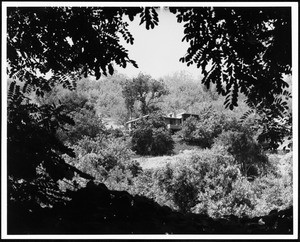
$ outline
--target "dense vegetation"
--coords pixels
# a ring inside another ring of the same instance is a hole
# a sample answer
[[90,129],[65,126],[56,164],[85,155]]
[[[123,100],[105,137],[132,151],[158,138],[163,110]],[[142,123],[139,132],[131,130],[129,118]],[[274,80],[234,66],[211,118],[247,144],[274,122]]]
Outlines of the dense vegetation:
[[[255,117],[241,119],[242,113],[232,112],[221,108],[222,101],[215,97],[212,90],[208,96],[206,91],[200,89],[196,94],[186,92],[189,98],[196,97],[204,101],[191,104],[190,110],[198,110],[199,119],[188,118],[184,124],[182,129],[173,135],[168,130],[161,113],[152,113],[135,123],[130,133],[126,130],[109,129],[102,125],[100,117],[112,117],[109,112],[98,113],[98,129],[93,129],[95,123],[80,119],[76,119],[76,124],[70,127],[68,132],[76,134],[79,139],[72,138],[73,142],[66,141],[75,152],[75,158],[65,157],[67,163],[94,177],[96,183],[105,183],[108,188],[115,190],[125,190],[134,195],[142,195],[152,199],[162,205],[167,205],[175,210],[185,213],[190,212],[209,215],[211,217],[220,218],[231,214],[240,217],[246,216],[250,217],[263,216],[274,210],[281,210],[290,207],[293,201],[292,192],[292,157],[290,152],[285,155],[273,154],[266,150],[263,143],[259,143],[260,125]],[[112,94],[106,88],[106,96],[96,95],[102,92],[96,81],[86,79],[79,82],[79,86],[83,83],[89,87],[89,91],[77,88],[74,92],[62,90],[55,92],[55,99],[66,105],[70,100],[67,96],[72,97],[72,104],[77,103],[79,114],[81,109],[89,113],[88,118],[96,113],[91,104],[89,109],[74,97],[85,97],[94,94],[93,102],[98,104]],[[170,164],[164,167],[148,170],[143,170],[141,165],[135,160],[136,154],[143,156],[153,155],[157,156],[166,154],[170,155]],[[77,176],[72,179],[72,183],[60,182],[60,187],[64,190],[68,189],[75,190],[85,186],[87,181]],[[185,143],[191,150],[178,157],[173,155],[175,142],[180,143]],[[123,87],[122,76],[116,76],[113,80],[113,85]],[[110,103],[110,107],[122,107],[126,112],[126,105],[124,101],[116,103]],[[163,98],[170,99],[178,89],[173,88]],[[40,102],[52,101],[48,96]],[[165,102],[164,106],[158,107],[162,110],[167,107]],[[95,132],[88,133],[84,130],[95,130]],[[59,130],[58,136],[63,140]],[[179,90],[181,86],[177,80]],[[112,80],[107,78],[106,83]],[[101,106],[96,107],[103,110]],[[114,115],[115,120],[119,119]]]
[[171,136],[171,132],[168,130],[162,114],[150,114],[149,116],[140,120],[135,124],[132,133],[131,131],[131,136],[132,150],[136,152],[137,154],[142,155],[159,155],[170,154],[174,147],[174,142]]
[[[41,8],[8,8],[7,15],[8,33],[7,37],[9,86],[8,91],[8,205],[9,229],[15,233],[29,233],[36,230],[30,224],[38,225],[38,218],[45,215],[43,230],[47,233],[55,220],[56,230],[62,223],[66,232],[80,232],[80,219],[85,218],[89,221],[93,216],[93,209],[97,209],[97,217],[105,220],[107,215],[110,221],[103,231],[111,233],[116,214],[124,220],[130,217],[134,225],[140,220],[136,218],[140,211],[137,204],[143,204],[142,210],[153,209],[171,216],[177,213],[169,209],[178,210],[182,219],[190,212],[203,215],[212,225],[206,232],[214,232],[217,226],[211,219],[233,215],[241,218],[263,216],[274,210],[288,209],[292,204],[292,154],[288,153],[280,160],[278,155],[271,155],[285,138],[291,139],[291,109],[288,103],[291,97],[284,75],[291,75],[290,42],[281,38],[283,33],[289,33],[290,13],[288,9],[279,10],[260,8],[254,8],[250,15],[240,8],[171,8],[179,22],[186,22],[184,39],[188,40],[191,46],[182,61],[202,67],[204,87],[184,73],[178,73],[155,81],[149,75],[141,74],[132,80],[115,72],[113,64],[124,67],[128,64],[136,65],[119,41],[119,35],[132,45],[134,40],[123,17],[139,18],[148,30],[159,23],[155,8],[97,8],[45,7]],[[175,140],[194,145],[196,149],[180,158],[170,156],[172,161],[170,165],[157,169],[146,170],[135,160],[137,155],[172,155]],[[200,120],[189,119],[179,133],[172,137],[162,120],[162,115],[153,115],[154,111],[165,112],[183,110],[199,114]],[[108,118],[122,124],[133,116],[139,117],[149,113],[148,118],[141,120],[131,132],[106,127],[104,120]],[[263,221],[266,225],[263,229],[277,232],[291,233],[289,216],[289,225],[280,224],[275,226]],[[233,111],[227,110],[222,111],[223,103],[231,109],[236,106],[238,97],[246,102]],[[198,26],[204,38],[199,40],[193,26]],[[99,199],[100,208],[92,201],[85,201],[88,194],[88,200]],[[212,61],[213,69],[206,70],[208,61]],[[171,207],[162,207],[147,198],[155,200],[159,204]],[[273,211],[277,218],[284,215]],[[128,192],[108,191],[106,185],[110,189]],[[70,222],[74,217],[78,224]],[[206,231],[199,229],[198,234]],[[217,95],[224,94],[225,99]],[[114,76],[102,78],[109,74]],[[11,230],[15,223],[17,228]],[[159,232],[169,231],[165,228]]]

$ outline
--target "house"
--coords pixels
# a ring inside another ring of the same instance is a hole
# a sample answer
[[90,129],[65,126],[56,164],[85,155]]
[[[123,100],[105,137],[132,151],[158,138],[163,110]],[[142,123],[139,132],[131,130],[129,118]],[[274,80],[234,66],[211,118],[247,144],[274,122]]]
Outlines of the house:
[[144,116],[134,119],[131,120],[125,123],[126,128],[129,130],[131,130],[132,126],[138,121],[144,118],[146,118],[150,115],[144,115]]
[[[197,120],[199,117],[199,115],[185,112],[183,112],[178,114],[174,113],[169,113],[168,115],[164,116],[164,119],[168,129],[172,132],[175,132],[181,129],[183,124],[186,120],[187,118],[191,117],[191,116],[196,118]],[[131,130],[132,126],[139,120],[144,119],[142,118],[146,118],[150,115],[146,115],[139,118],[134,119],[127,122],[126,121],[126,125],[127,129]]]
[[175,132],[181,129],[183,124],[186,120],[186,119],[190,117],[194,117],[197,119],[199,119],[199,115],[185,112],[183,112],[178,114],[174,113],[171,113],[164,117],[168,128],[170,131]]

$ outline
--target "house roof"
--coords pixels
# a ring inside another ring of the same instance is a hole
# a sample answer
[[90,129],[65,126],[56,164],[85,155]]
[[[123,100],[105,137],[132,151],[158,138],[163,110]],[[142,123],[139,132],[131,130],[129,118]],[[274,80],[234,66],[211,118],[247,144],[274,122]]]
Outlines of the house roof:
[[131,120],[130,120],[127,122],[125,123],[127,124],[137,121],[141,119],[149,116],[150,115],[144,115],[144,116]]
[[[174,117],[166,116],[168,115],[163,116],[164,118],[173,119],[179,119],[183,116],[182,115],[186,114],[189,115],[198,116],[200,115],[184,112],[182,112],[178,114]],[[143,118],[145,118],[149,116],[150,115],[144,115],[144,116],[134,119],[130,120],[124,124],[128,124],[142,119]]]
[[[184,115],[185,115],[200,116],[197,114],[189,113],[185,112],[181,112],[177,114],[170,118],[180,118]],[[170,117],[170,113],[169,116],[167,117]]]
[[177,120],[181,118],[177,117],[174,117],[164,116],[165,119],[172,119]]

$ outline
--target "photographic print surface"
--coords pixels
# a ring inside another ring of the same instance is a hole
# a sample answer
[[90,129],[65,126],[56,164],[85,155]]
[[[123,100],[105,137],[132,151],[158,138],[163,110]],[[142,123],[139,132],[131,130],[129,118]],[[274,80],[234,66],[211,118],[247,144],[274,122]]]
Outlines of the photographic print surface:
[[60,4],[3,2],[2,67],[7,70],[2,76],[3,103],[2,149],[7,151],[2,157],[2,227],[6,238],[122,238],[152,238],[201,239],[230,238],[295,239],[298,231],[298,179],[297,148],[298,112],[297,55],[298,37],[295,33],[298,26],[297,3],[264,4],[260,3],[156,3],[78,3]]

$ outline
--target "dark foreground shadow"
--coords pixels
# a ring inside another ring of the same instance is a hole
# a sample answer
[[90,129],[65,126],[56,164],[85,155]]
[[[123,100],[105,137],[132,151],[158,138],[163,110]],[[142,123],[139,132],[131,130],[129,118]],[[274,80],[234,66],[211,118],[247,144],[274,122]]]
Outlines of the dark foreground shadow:
[[122,191],[114,191],[108,190],[104,184],[97,185],[92,185],[72,193],[72,200],[65,205],[58,205],[51,208],[33,208],[29,211],[23,207],[25,205],[15,202],[9,202],[8,207],[8,234],[167,234],[273,234],[293,234],[293,208],[281,211],[273,211],[267,216],[251,218],[239,218],[235,216],[231,216],[221,219],[212,219],[206,215],[192,214],[183,214],[172,210],[166,206],[161,206],[150,199],[142,196],[133,196],[126,192]]

